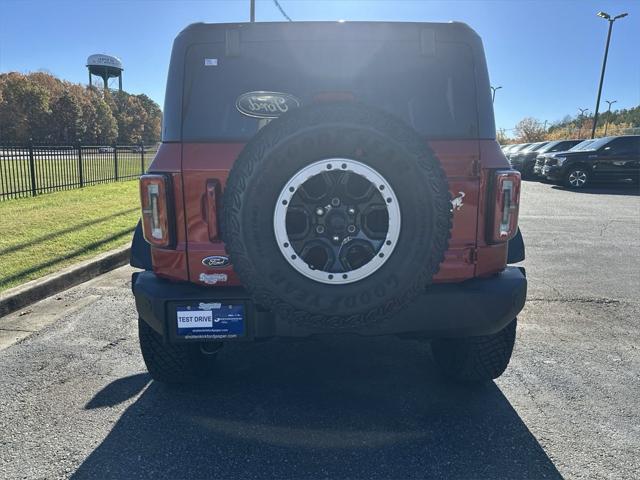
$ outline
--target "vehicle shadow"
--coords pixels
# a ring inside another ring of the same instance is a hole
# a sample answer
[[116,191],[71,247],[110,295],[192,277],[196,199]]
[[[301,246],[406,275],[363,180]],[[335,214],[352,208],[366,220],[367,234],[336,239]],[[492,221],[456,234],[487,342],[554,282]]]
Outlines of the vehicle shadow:
[[[274,342],[226,347],[220,357],[211,381],[203,387],[171,388],[153,381],[124,413],[101,444],[86,459],[71,478],[296,478],[510,478],[562,478],[557,469],[494,382],[476,390],[438,382],[425,344],[393,338],[360,339],[342,337],[292,343]],[[87,408],[107,407],[139,392],[148,378],[142,374],[114,381],[89,402]]]

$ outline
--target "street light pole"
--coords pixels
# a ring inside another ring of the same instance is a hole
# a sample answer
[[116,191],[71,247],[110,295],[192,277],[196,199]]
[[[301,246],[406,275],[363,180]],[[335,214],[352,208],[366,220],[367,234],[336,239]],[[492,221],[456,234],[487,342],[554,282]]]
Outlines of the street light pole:
[[626,13],[619,14],[612,18],[609,14],[601,11],[596,14],[600,17],[603,18],[609,22],[608,32],[600,79],[597,98],[594,116],[594,120],[591,134],[591,138],[594,138],[597,125],[598,115],[602,89],[608,54],[613,24],[618,19],[629,15]]
[[610,116],[611,108],[612,104],[617,103],[617,100],[612,101],[606,100],[605,101],[607,104],[608,102],[608,111],[607,120],[605,124],[605,127],[604,136],[607,136],[608,126],[610,120]]
[[495,87],[491,86],[490,87],[492,91],[492,103],[496,102],[495,101],[495,95],[497,90],[502,88],[502,86]]
[[255,0],[250,0],[250,21],[251,23],[255,22]]
[[585,111],[586,113],[590,109],[586,108],[582,109],[583,108],[577,108],[580,112],[579,117],[578,115],[579,121],[579,125],[578,136],[582,136],[582,131],[584,124]]

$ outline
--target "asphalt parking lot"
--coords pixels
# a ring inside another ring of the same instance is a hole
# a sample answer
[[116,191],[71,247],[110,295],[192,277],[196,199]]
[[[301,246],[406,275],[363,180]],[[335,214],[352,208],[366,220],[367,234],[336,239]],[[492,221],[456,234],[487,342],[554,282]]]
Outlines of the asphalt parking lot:
[[520,223],[528,250],[525,264],[530,282],[528,302],[520,317],[516,349],[508,371],[494,383],[475,390],[444,384],[437,378],[425,343],[391,338],[334,338],[295,342],[269,342],[225,348],[215,369],[215,377],[205,387],[172,389],[152,382],[146,373],[137,345],[134,303],[129,291],[130,268],[122,268],[0,320],[0,478],[403,478],[637,478],[640,460],[640,197],[636,188],[612,188],[575,192],[540,183],[524,183]]

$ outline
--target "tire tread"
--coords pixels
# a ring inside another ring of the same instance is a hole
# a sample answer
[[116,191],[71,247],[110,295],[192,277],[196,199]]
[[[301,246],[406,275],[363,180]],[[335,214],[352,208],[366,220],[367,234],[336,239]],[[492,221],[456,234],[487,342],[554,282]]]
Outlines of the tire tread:
[[509,325],[496,334],[462,339],[445,339],[432,341],[432,351],[435,362],[444,376],[453,380],[468,383],[482,383],[498,378],[506,370],[514,348],[516,333],[517,319],[514,319]]
[[200,356],[196,346],[191,344],[173,344],[165,343],[162,337],[156,332],[143,320],[139,318],[139,336],[140,346],[144,361],[151,376],[157,381],[171,384],[192,382],[202,376],[202,364],[198,361]]

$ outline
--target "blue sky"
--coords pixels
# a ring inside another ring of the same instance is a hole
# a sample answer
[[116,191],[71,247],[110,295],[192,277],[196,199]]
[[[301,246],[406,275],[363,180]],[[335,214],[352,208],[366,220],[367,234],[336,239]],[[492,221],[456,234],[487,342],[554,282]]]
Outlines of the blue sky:
[[[528,115],[551,122],[568,114],[575,115],[579,106],[593,112],[608,23],[594,14],[601,9],[611,14],[628,12],[629,16],[615,22],[604,87],[601,111],[606,105],[603,99],[618,100],[617,108],[640,105],[640,1],[632,1],[544,1],[448,1],[280,0],[280,4],[293,20],[465,21],[483,37],[492,84],[504,87],[497,94],[495,107],[497,127],[512,128],[517,121]],[[162,105],[172,39],[187,24],[198,21],[213,22],[248,21],[249,0],[211,1],[156,1],[152,0],[104,1],[36,1],[0,0],[0,72],[45,70],[70,81],[87,83],[85,60],[91,53],[109,53],[120,57],[125,65],[124,88],[133,93],[146,93]],[[257,0],[256,21],[282,21],[282,16],[271,0]]]

